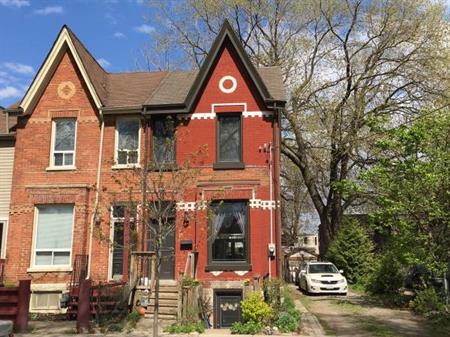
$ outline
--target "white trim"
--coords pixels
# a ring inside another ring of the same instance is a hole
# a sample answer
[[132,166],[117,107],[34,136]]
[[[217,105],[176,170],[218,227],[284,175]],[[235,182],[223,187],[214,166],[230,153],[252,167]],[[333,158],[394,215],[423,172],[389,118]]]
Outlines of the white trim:
[[30,273],[34,273],[61,272],[70,272],[73,270],[71,266],[67,266],[63,265],[64,266],[34,266],[27,269],[27,272]]
[[[204,113],[200,112],[194,112],[196,113],[188,114],[183,114],[176,117],[180,120],[186,120],[190,119],[193,120],[198,119],[196,120],[207,119],[214,119],[217,117],[217,113],[213,112],[208,112]],[[252,117],[255,118],[260,118],[265,117],[270,118],[274,115],[272,111],[245,111],[241,113],[244,118]]]
[[[115,131],[114,154],[114,163],[112,167],[112,169],[123,169],[138,168],[140,167],[141,153],[141,140],[142,126],[141,119],[137,117],[120,117],[115,120]],[[139,123],[138,138],[137,159],[137,163],[129,164],[119,164],[117,163],[118,157],[118,145],[119,137],[118,128],[117,126],[120,121],[124,121],[125,120],[134,120],[138,122]]]
[[116,164],[111,167],[113,170],[130,169],[140,169],[141,167],[141,165],[139,164]]
[[32,283],[31,286],[31,291],[40,291],[44,292],[59,291],[63,292],[68,290],[67,283]]
[[1,249],[0,254],[0,258],[5,258],[6,256],[7,234],[8,236],[8,220],[6,219],[0,219],[0,223],[3,223],[2,236]]
[[29,110],[35,96],[41,87],[46,77],[50,72],[56,61],[65,43],[66,43],[74,58],[77,65],[98,110],[102,106],[101,102],[90,80],[86,70],[76,50],[66,27],[64,27],[58,37],[45,62],[36,76],[31,86],[21,102],[20,107],[22,107],[25,113],[29,113]]
[[[124,226],[125,224],[125,218],[116,217],[115,218],[113,214],[114,206],[121,206],[125,207],[125,206],[118,203],[119,204],[115,204],[111,205],[110,210],[110,224],[109,247],[108,268],[108,281],[110,281],[114,280],[112,273],[113,254],[114,246],[114,234],[115,224],[116,222],[120,222],[122,221]],[[125,227],[123,226],[123,230],[125,230]],[[125,252],[125,246],[123,249],[124,249]],[[123,273],[121,276],[122,276],[123,279]]]
[[[32,242],[30,262],[30,266],[27,270],[27,272],[65,272],[72,271],[72,262],[73,244],[75,228],[75,205],[72,203],[68,204],[58,203],[52,204],[42,204],[42,206],[47,207],[58,205],[72,205],[73,213],[72,227],[72,231],[71,244],[69,258],[69,265],[35,265],[35,251],[37,235],[38,223],[39,207],[34,205],[34,212]],[[67,249],[63,250],[67,252]]]
[[[76,170],[75,161],[76,163],[76,158],[77,136],[77,125],[78,123],[77,118],[71,117],[63,117],[59,118],[53,118],[52,121],[51,139],[50,160],[49,167],[45,169],[48,171],[57,170],[55,171],[66,170]],[[75,120],[74,141],[74,147],[73,151],[57,151],[58,153],[62,152],[63,153],[72,153],[73,157],[72,165],[64,165],[64,154],[63,157],[63,165],[56,166],[54,163],[54,157],[55,149],[54,151],[55,143],[55,138],[56,126],[55,124],[57,120]]]
[[236,103],[215,103],[211,104],[211,110],[214,114],[215,113],[215,109],[216,107],[225,106],[238,106],[240,105],[244,107],[245,108],[241,111],[244,112],[248,111],[247,110],[247,103],[245,102],[238,102]]
[[[228,75],[226,75],[221,78],[219,82],[219,89],[224,93],[228,94],[232,93],[236,90],[237,86],[237,81],[235,77]],[[226,81],[230,81],[232,82],[232,86],[229,88],[225,88],[224,86],[224,82]]]

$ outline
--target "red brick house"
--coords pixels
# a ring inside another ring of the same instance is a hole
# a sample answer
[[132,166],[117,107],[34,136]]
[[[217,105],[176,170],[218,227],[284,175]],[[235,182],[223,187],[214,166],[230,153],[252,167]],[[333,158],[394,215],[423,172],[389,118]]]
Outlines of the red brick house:
[[[98,205],[104,190],[113,191],[118,188],[111,175],[124,173],[142,163],[144,149],[148,148],[154,161],[165,138],[173,136],[167,116],[176,117],[175,130],[185,137],[175,140],[172,160],[178,162],[203,145],[209,146],[194,188],[196,198],[206,198],[216,191],[225,190],[220,210],[216,210],[212,220],[206,216],[207,211],[196,208],[198,199],[178,201],[175,221],[177,225],[174,237],[165,244],[176,253],[172,258],[164,260],[161,275],[162,279],[177,280],[185,268],[187,256],[193,250],[198,252],[196,275],[215,301],[220,301],[220,289],[228,288],[227,295],[239,296],[245,279],[280,275],[280,256],[279,169],[279,117],[285,103],[285,98],[280,69],[276,67],[260,68],[253,66],[230,25],[226,22],[214,42],[204,63],[199,71],[107,73],[98,63],[69,28],[63,27],[22,101],[7,111],[18,116],[6,258],[6,279],[13,281],[25,278],[32,278],[32,311],[59,311],[58,297],[65,291],[75,267],[75,257],[82,255],[88,257],[88,277],[95,281],[113,281],[127,276],[128,268],[121,251],[115,251],[107,244],[93,238],[94,227],[101,227],[114,242],[123,239],[123,233],[114,226],[121,222],[120,206],[110,204],[111,212],[103,212]],[[198,221],[182,222],[185,213],[198,212]],[[143,126],[148,126],[149,133],[144,137]],[[214,238],[207,237],[213,226]],[[100,221],[97,213],[103,213]]]

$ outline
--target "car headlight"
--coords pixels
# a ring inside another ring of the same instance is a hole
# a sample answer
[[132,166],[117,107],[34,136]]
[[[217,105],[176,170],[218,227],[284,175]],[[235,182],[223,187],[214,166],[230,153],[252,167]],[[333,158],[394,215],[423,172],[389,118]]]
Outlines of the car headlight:
[[341,279],[337,281],[339,282],[337,283],[345,283],[345,279]]
[[320,283],[321,281],[317,279],[311,279],[311,282],[316,283]]

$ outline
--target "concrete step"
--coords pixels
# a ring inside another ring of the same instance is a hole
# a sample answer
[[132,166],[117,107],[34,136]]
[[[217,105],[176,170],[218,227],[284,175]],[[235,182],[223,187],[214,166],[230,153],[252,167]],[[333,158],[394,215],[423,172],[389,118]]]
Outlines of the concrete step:
[[[176,318],[178,311],[177,307],[161,307],[160,305],[159,309],[159,313],[161,314],[168,315],[174,315]],[[151,313],[151,315],[154,311],[154,307],[152,306],[148,306],[146,312],[147,313]]]
[[162,286],[159,288],[159,292],[162,293],[178,293],[178,287],[176,286]]
[[[158,318],[159,320],[168,321],[172,321],[176,322],[177,318],[177,316],[176,315],[168,314],[159,313]],[[153,319],[153,313],[146,312],[145,316],[143,316],[147,319]]]
[[[169,293],[165,292],[167,293],[159,293],[159,298],[162,299],[168,299],[166,300],[172,299],[177,300],[178,298],[178,293],[172,293],[174,292]],[[150,299],[154,299],[155,298],[155,294],[153,293],[150,294]]]
[[[160,297],[159,302],[160,307],[177,307],[178,305],[178,300],[176,299],[161,299]],[[154,304],[154,298],[151,298],[149,303],[152,307]]]

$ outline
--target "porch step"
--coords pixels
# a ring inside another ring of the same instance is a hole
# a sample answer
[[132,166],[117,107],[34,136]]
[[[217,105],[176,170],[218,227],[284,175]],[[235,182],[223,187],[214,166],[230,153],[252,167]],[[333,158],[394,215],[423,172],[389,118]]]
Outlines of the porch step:
[[160,286],[159,291],[161,293],[178,293],[178,287],[176,286]]
[[[159,309],[159,313],[165,315],[173,315],[176,319],[177,313],[177,307],[170,307],[160,306]],[[146,312],[152,314],[153,314],[154,310],[154,307],[152,306],[148,306]]]
[[[159,302],[159,306],[162,307],[177,307],[178,305],[178,301],[175,297],[175,299],[161,299],[160,297]],[[149,305],[152,306],[153,306],[155,301],[153,296],[151,299],[150,297]]]
[[[159,299],[162,300],[162,299],[167,300],[177,300],[178,298],[178,293],[172,293],[174,292],[168,293],[161,293],[160,291],[159,295]],[[155,298],[155,294],[153,293],[150,294],[150,299],[154,299]]]

